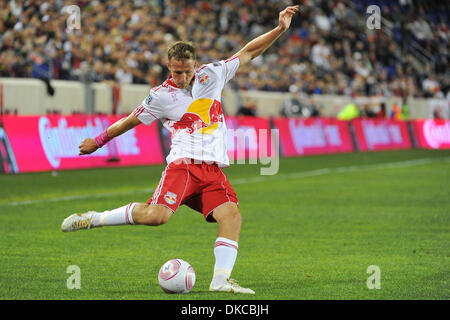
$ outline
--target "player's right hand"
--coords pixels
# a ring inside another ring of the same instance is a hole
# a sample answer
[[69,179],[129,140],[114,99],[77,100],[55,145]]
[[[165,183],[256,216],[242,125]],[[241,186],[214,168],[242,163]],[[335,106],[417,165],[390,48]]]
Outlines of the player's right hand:
[[94,139],[91,138],[87,138],[81,142],[79,146],[79,155],[83,155],[90,154],[97,150],[98,148],[96,143]]
[[279,13],[279,25],[282,29],[283,30],[287,30],[289,27],[290,26],[293,15],[299,11],[300,7],[299,5],[294,5],[296,6],[290,6],[285,9]]

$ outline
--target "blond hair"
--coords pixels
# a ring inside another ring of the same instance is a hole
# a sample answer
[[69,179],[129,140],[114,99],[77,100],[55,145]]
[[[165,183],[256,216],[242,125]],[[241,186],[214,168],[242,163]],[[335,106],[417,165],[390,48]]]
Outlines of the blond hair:
[[187,60],[191,59],[196,60],[196,51],[192,43],[187,41],[177,41],[170,46],[168,50],[168,57],[169,61],[173,58],[176,60],[181,60],[179,61]]

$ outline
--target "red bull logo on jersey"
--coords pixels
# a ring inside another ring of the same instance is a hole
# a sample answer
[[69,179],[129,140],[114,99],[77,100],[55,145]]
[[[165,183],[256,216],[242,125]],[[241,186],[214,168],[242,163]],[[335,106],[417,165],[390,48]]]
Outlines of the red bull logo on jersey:
[[221,103],[216,100],[203,98],[205,99],[196,99],[188,108],[185,114],[181,118],[181,119],[173,124],[173,129],[178,130],[186,129],[190,135],[196,131],[205,134],[212,134],[217,129],[220,122],[223,122],[223,113]]
[[205,74],[204,75],[200,75],[199,78],[199,83],[203,85],[206,85],[208,82],[209,76]]
[[167,192],[164,196],[165,201],[169,204],[171,205],[175,204],[177,197],[177,195],[171,192]]

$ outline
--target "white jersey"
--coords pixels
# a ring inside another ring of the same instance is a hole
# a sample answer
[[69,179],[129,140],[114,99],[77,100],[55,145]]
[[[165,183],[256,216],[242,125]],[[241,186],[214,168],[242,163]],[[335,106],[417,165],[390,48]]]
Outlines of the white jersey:
[[240,62],[238,56],[229,59],[204,65],[197,69],[194,74],[193,84],[184,89],[180,89],[172,81],[170,76],[162,85],[152,88],[149,95],[138,108],[134,109],[134,114],[143,124],[150,125],[155,119],[160,119],[171,134],[171,147],[170,152],[166,159],[168,163],[181,158],[189,158],[209,162],[215,162],[221,167],[229,166],[227,151],[226,126],[221,104],[221,93],[226,83],[233,78]]

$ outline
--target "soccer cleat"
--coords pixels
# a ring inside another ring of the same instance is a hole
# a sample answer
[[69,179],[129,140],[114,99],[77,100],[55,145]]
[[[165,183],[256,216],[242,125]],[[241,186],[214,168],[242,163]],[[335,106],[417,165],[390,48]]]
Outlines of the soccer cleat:
[[61,229],[64,232],[70,232],[85,229],[90,229],[94,227],[93,222],[93,214],[96,212],[91,211],[90,212],[82,214],[73,214],[68,217],[62,222]]
[[224,283],[216,287],[212,287],[212,282],[209,288],[210,291],[224,292],[237,293],[250,294],[254,294],[256,293],[252,290],[248,288],[244,288],[239,285],[234,279],[227,279]]

